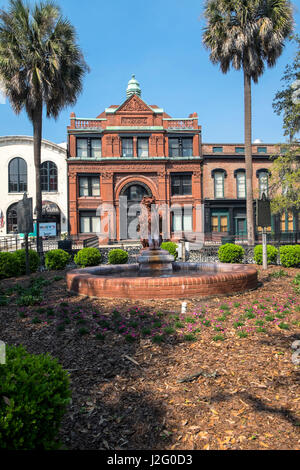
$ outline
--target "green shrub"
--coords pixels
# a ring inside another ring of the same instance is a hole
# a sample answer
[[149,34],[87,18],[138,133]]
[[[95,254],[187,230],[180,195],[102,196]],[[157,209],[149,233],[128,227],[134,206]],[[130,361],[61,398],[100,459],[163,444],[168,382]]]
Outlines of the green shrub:
[[176,243],[172,242],[163,242],[161,245],[161,249],[168,251],[174,258],[176,260],[178,256],[177,250],[178,246]]
[[45,255],[45,264],[48,270],[61,270],[65,268],[70,259],[70,255],[66,252],[65,251],[60,249],[56,249],[48,252]]
[[300,245],[288,245],[280,247],[280,257],[281,265],[285,267],[299,267],[300,265]]
[[[268,264],[277,264],[278,249],[271,245],[267,245],[267,256]],[[263,264],[263,246],[261,245],[257,245],[254,249],[254,259],[256,263],[256,264],[261,265]]]
[[0,448],[8,450],[45,450],[57,448],[58,444],[55,441],[59,430],[60,424],[71,396],[68,376],[59,363],[48,355],[31,355],[22,347],[7,347],[6,354],[6,364],[0,367]]
[[101,254],[97,248],[84,248],[77,253],[74,258],[74,262],[78,265],[83,266],[81,267],[92,266],[96,266],[100,264],[101,260]]
[[[29,250],[29,262],[30,272],[33,273],[37,271],[40,265],[40,258],[37,252],[33,250]],[[23,249],[22,250],[18,250],[14,253],[19,261],[20,267],[20,274],[26,274],[26,251],[27,250]]]
[[219,261],[225,263],[242,263],[245,252],[245,250],[240,246],[233,244],[228,243],[228,244],[223,245],[219,248],[218,253]]
[[10,278],[13,277],[17,277],[20,273],[20,265],[19,261],[15,255],[15,253],[10,253],[0,252],[0,279]]
[[125,251],[121,249],[114,249],[110,251],[108,255],[108,260],[109,264],[115,265],[122,264],[126,264],[128,261],[128,253]]

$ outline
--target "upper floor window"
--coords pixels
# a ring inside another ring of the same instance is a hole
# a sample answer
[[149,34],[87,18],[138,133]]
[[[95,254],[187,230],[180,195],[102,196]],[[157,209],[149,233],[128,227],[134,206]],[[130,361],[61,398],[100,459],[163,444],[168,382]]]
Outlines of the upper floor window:
[[79,176],[79,196],[82,197],[95,197],[100,196],[100,176],[98,175],[88,175],[84,176]]
[[281,231],[283,232],[287,232],[294,231],[295,229],[295,220],[294,215],[292,211],[285,211],[281,216]]
[[267,170],[263,170],[258,172],[259,184],[259,198],[261,199],[263,195],[264,193],[266,198],[267,196],[268,198],[269,189],[268,184],[269,178],[269,174]]
[[213,153],[222,153],[223,151],[223,147],[221,146],[219,147],[213,147]]
[[101,158],[102,154],[102,152],[101,139],[93,138],[77,138],[76,142],[77,144],[77,157],[80,158]]
[[40,173],[41,180],[41,190],[44,192],[56,192],[58,188],[58,176],[57,167],[54,162],[48,161],[47,161],[41,164],[41,175]]
[[171,192],[172,196],[191,195],[192,193],[192,175],[190,174],[175,174],[171,176]]
[[237,198],[246,198],[246,176],[245,171],[241,170],[240,170],[235,173],[237,184]]
[[147,138],[138,138],[137,142],[138,148],[138,157],[148,157],[149,155],[149,139]]
[[267,152],[267,147],[263,146],[265,147],[257,147],[257,152],[261,154],[266,154]]
[[20,193],[27,192],[27,165],[25,161],[21,158],[14,158],[9,164],[8,170],[9,178],[9,193]]
[[193,138],[187,138],[183,137],[175,138],[171,137],[173,138],[169,138],[169,156],[172,157],[184,157],[193,156]]
[[225,172],[223,171],[215,171],[213,175],[214,179],[214,193],[215,199],[222,198],[224,198],[224,186]]
[[245,147],[235,147],[235,153],[244,154],[245,152]]
[[133,138],[122,138],[122,156],[125,157],[133,157]]

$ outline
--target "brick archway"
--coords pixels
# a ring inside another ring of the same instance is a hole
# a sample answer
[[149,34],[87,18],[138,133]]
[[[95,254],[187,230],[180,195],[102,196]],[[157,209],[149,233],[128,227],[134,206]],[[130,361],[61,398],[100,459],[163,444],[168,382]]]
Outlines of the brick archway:
[[124,191],[132,185],[136,184],[138,185],[139,184],[149,189],[153,196],[157,199],[158,199],[158,192],[156,184],[149,178],[141,175],[135,175],[125,178],[118,183],[115,189],[115,200],[117,204],[118,204],[120,196],[121,196]]

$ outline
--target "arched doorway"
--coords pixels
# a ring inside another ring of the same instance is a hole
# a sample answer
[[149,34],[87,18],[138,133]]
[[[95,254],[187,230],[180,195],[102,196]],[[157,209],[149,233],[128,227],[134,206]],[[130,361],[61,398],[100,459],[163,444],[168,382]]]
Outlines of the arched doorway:
[[137,220],[140,214],[140,203],[144,196],[152,197],[152,192],[148,186],[142,182],[130,182],[123,188],[120,194],[120,236],[120,240],[131,239],[131,240],[138,239],[135,228],[137,224]]

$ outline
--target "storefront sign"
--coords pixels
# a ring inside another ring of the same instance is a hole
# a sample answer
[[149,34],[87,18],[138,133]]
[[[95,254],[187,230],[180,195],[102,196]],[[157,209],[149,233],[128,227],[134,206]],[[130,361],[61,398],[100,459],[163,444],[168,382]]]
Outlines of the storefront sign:
[[56,237],[57,235],[57,224],[55,223],[40,223],[39,226],[39,233],[41,237]]

